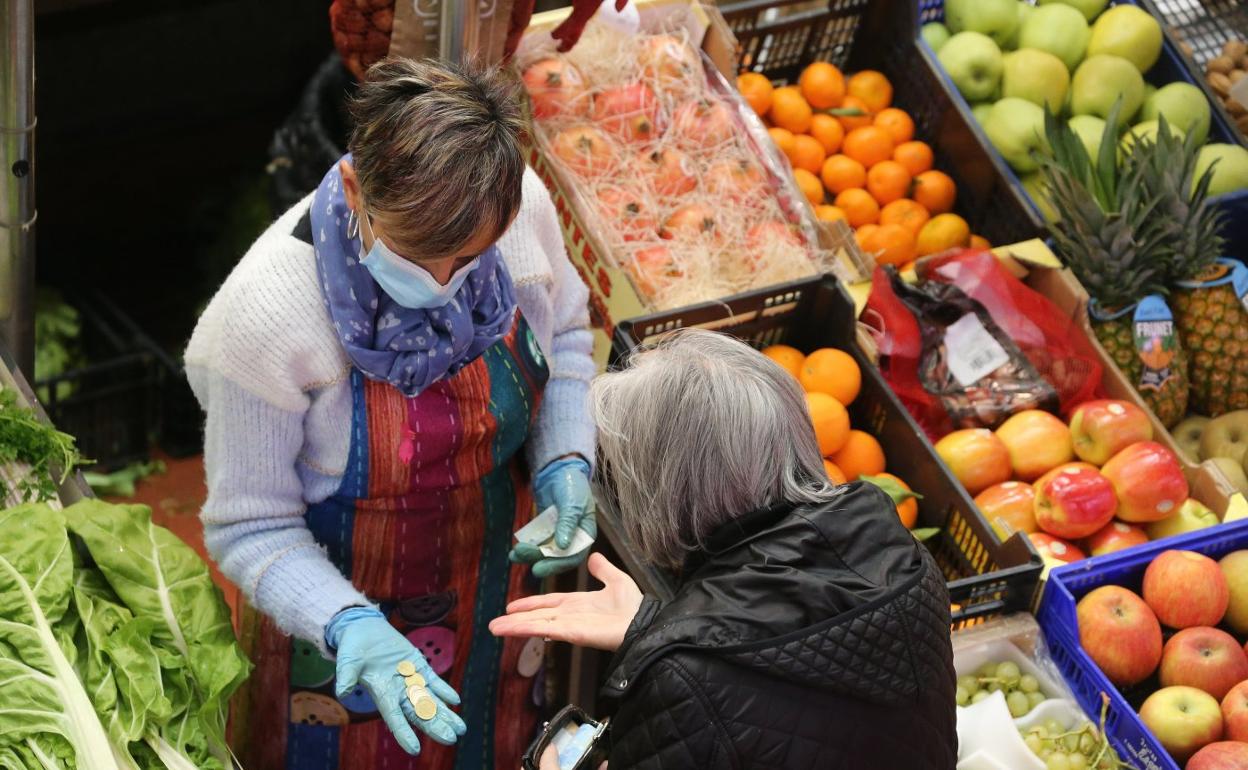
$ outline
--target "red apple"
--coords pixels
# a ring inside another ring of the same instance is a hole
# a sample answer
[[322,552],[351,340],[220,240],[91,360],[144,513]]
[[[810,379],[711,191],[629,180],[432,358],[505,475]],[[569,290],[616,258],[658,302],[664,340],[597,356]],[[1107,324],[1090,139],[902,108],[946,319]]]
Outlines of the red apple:
[[1248,741],[1248,680],[1237,684],[1229,691],[1223,699],[1221,705],[1224,720],[1225,736],[1230,741]]
[[1121,550],[1149,542],[1149,537],[1140,527],[1117,521],[1113,521],[1087,538],[1084,544],[1089,550],[1092,556],[1097,556]]
[[1248,656],[1233,637],[1217,628],[1200,626],[1182,629],[1165,644],[1159,675],[1162,686],[1188,686],[1203,690],[1219,700],[1223,699],[1234,686],[1248,679]]
[[1016,481],[1008,481],[988,488],[975,497],[975,502],[998,536],[1003,540],[1007,539],[1015,532],[1033,533],[1039,531],[1034,515],[1035,490],[1031,485]]
[[1188,551],[1168,550],[1156,557],[1146,569],[1141,593],[1161,622],[1172,628],[1181,629],[1197,626],[1212,626],[1218,624],[1226,613],[1229,601],[1229,588],[1225,577],[1217,563],[1202,554]]
[[1028,537],[1041,557],[1046,560],[1053,560],[1065,563],[1070,563],[1087,558],[1085,553],[1072,543],[1043,532],[1028,533]]
[[673,121],[673,133],[692,146],[701,147],[713,147],[729,142],[734,136],[736,127],[729,109],[723,102],[703,99],[688,102],[678,110]]
[[655,35],[642,40],[638,56],[645,76],[654,80],[664,87],[671,87],[686,81],[689,86],[700,86],[704,75],[699,55],[690,45],[680,38],[669,35]]
[[697,178],[694,164],[686,154],[674,149],[669,148],[655,151],[647,156],[645,165],[652,177],[655,189],[661,196],[680,196],[692,191],[697,185]]
[[1074,540],[1093,534],[1112,520],[1117,503],[1110,482],[1094,468],[1084,463],[1070,463],[1051,470],[1035,483],[1036,492],[1035,513],[1037,523],[1042,530],[1051,534]]
[[1149,696],[1139,711],[1140,719],[1177,762],[1182,763],[1198,750],[1222,738],[1222,717],[1218,701],[1203,691],[1190,687],[1176,686],[1161,689]]
[[658,136],[659,101],[649,86],[641,83],[633,83],[603,90],[594,95],[592,114],[594,121],[606,130],[627,141],[647,141]]
[[996,435],[1007,446],[1015,475],[1026,481],[1033,481],[1059,465],[1070,462],[1074,458],[1069,428],[1060,420],[1047,412],[1033,409],[1020,412],[1007,419],[996,431]]
[[793,227],[785,223],[772,220],[752,226],[746,233],[746,245],[749,250],[756,253],[767,249],[778,243],[794,246],[799,246],[803,243]]
[[613,224],[626,241],[640,240],[655,236],[657,230],[657,222],[654,216],[652,204],[641,191],[629,185],[603,187],[598,193],[599,209],[604,219]]
[[637,250],[633,255],[633,261],[624,266],[636,283],[638,291],[647,297],[652,297],[676,280],[683,277],[683,273],[676,264],[670,250],[664,246],[652,246]]
[[938,454],[959,481],[973,496],[993,485],[1009,480],[1011,473],[1009,451],[996,435],[985,429],[964,429],[951,432],[936,443],[935,448]]
[[1187,763],[1184,770],[1248,770],[1248,743],[1241,742],[1237,739],[1232,738],[1229,740],[1212,743],[1199,750]]
[[740,158],[731,160],[721,160],[711,165],[704,177],[708,192],[737,203],[755,199],[762,194],[766,184],[766,177],[760,166],[750,160]]
[[601,131],[591,126],[583,125],[565,129],[557,134],[553,141],[553,151],[570,169],[579,174],[589,176],[600,174],[611,166],[616,156],[615,152],[606,136]]
[[1248,635],[1248,550],[1237,550],[1220,559],[1219,565],[1227,582],[1229,593],[1229,602],[1224,621],[1236,633],[1242,636]]
[[573,66],[562,60],[551,58],[539,61],[528,67],[523,74],[524,86],[531,99],[534,118],[543,119],[564,112],[575,113],[580,111],[584,105],[585,84],[581,75]]
[[660,232],[660,236],[665,239],[714,234],[717,228],[717,222],[713,212],[710,208],[702,204],[690,204],[679,209],[666,220]]
[[1118,400],[1093,400],[1079,405],[1071,417],[1070,426],[1074,451],[1081,459],[1101,466],[1121,450],[1136,442],[1149,441],[1153,438],[1152,424],[1145,412],[1130,402]]
[[1183,469],[1173,452],[1158,443],[1146,441],[1130,445],[1113,456],[1102,468],[1102,473],[1110,480],[1118,500],[1117,517],[1127,522],[1142,523],[1157,521],[1167,518],[1188,498],[1189,488]]
[[1081,646],[1109,679],[1114,683],[1123,686],[1135,684],[1149,677],[1156,669],[1161,659],[1163,649],[1161,628],[1154,613],[1140,597],[1125,588],[1109,585],[1094,589],[1077,603],[1077,616]]

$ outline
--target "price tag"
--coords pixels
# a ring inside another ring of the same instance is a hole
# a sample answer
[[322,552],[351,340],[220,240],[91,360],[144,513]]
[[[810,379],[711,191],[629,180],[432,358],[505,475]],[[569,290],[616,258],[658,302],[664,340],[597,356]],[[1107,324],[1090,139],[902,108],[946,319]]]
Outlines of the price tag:
[[950,371],[961,386],[969,387],[1010,361],[1009,354],[986,329],[974,313],[968,313],[947,328],[945,334],[946,360]]

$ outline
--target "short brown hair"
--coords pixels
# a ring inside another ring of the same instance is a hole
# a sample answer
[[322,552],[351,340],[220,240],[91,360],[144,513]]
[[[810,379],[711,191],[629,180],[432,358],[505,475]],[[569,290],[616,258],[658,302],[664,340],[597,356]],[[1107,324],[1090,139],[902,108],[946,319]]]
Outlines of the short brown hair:
[[439,259],[456,253],[485,230],[501,237],[520,207],[525,162],[519,138],[523,125],[514,81],[500,69],[389,57],[371,67],[349,106],[355,127],[348,145],[369,213],[385,219],[396,250],[412,259]]

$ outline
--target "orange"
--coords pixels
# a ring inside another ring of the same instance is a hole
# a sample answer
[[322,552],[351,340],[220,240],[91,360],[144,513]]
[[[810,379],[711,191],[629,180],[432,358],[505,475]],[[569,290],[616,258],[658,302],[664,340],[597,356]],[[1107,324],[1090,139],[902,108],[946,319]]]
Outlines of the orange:
[[858,110],[863,114],[857,115],[838,115],[837,118],[847,132],[853,129],[872,125],[871,111],[863,100],[854,96],[846,96],[841,105],[840,110]]
[[794,133],[784,128],[773,127],[768,129],[768,132],[776,146],[786,157],[793,151],[795,139]]
[[830,157],[826,160],[821,171],[821,178],[828,190],[833,194],[838,194],[848,189],[864,187],[867,179],[865,167],[857,161],[839,153]]
[[800,371],[805,359],[805,355],[793,347],[785,345],[773,345],[759,351],[765,356],[772,360],[796,378],[800,377]]
[[794,170],[794,176],[797,182],[799,188],[813,207],[824,203],[824,191],[822,183],[818,177],[803,168],[798,168]]
[[929,145],[920,141],[907,141],[897,146],[894,151],[893,159],[904,166],[915,176],[931,169],[934,161],[932,151]]
[[872,113],[880,112],[891,105],[893,94],[892,85],[882,73],[872,70],[863,70],[850,77],[846,86],[848,94],[861,99]]
[[846,213],[847,221],[851,227],[859,227],[866,224],[877,224],[880,211],[879,205],[866,189],[852,188],[839,193],[833,203]]
[[826,152],[823,145],[813,137],[803,134],[794,137],[794,148],[790,160],[794,167],[805,169],[813,174],[819,174],[826,157]]
[[826,62],[814,62],[803,70],[799,78],[799,87],[802,94],[813,108],[820,109],[834,108],[839,106],[845,94],[846,86],[843,74],[836,66]]
[[912,180],[911,174],[901,164],[891,160],[885,160],[871,167],[867,175],[867,189],[882,206],[904,198],[909,193]]
[[913,199],[921,204],[933,215],[943,214],[952,210],[956,197],[956,185],[950,177],[942,172],[935,170],[919,173],[914,179]]
[[844,139],[845,131],[840,122],[832,116],[820,113],[813,115],[809,132],[811,136],[820,142],[826,153],[831,154],[838,152]]
[[834,454],[848,441],[850,430],[850,419],[845,407],[833,397],[824,393],[806,393],[806,400],[820,452],[825,457]]
[[843,221],[848,221],[844,211],[834,205],[817,205],[815,211],[817,219],[828,222]]
[[861,370],[851,355],[835,348],[824,348],[814,351],[805,358],[798,381],[808,393],[823,393],[831,396],[844,405],[850,405],[857,396],[861,387]]
[[868,169],[880,162],[891,159],[894,149],[894,143],[888,132],[881,128],[872,125],[852,130],[846,136],[843,143],[843,153],[861,163]]
[[812,109],[796,86],[785,86],[774,91],[769,115],[776,126],[787,129],[797,134],[805,133],[810,127],[812,115]]
[[970,240],[970,248],[979,249],[991,249],[991,244],[987,239],[979,235],[972,234]]
[[912,261],[905,263],[898,268],[898,271],[903,274],[903,275],[916,269],[916,261]]
[[874,476],[884,472],[885,466],[885,455],[878,441],[868,433],[858,430],[851,430],[848,440],[836,454],[831,457],[832,461],[842,470],[849,480],[855,480],[863,475]]
[[767,77],[759,73],[747,72],[738,76],[737,81],[738,89],[745,100],[759,116],[765,116],[771,107],[774,91],[774,87]]
[[945,213],[934,217],[921,229],[916,242],[918,256],[925,256],[968,245],[971,237],[969,226],[964,219],[957,215]]
[[[896,505],[897,511],[903,525],[908,529],[912,529],[917,522],[918,507],[917,498],[910,497]],[[876,475],[893,481],[907,491],[912,490],[907,483],[903,480],[891,473],[880,473]]]
[[896,224],[890,224],[879,226],[864,237],[860,244],[863,250],[875,254],[876,263],[884,265],[901,265],[916,259],[916,236],[904,227]]
[[903,198],[887,204],[881,209],[880,224],[891,224],[900,225],[910,231],[912,235],[917,236],[923,225],[930,219],[930,215],[922,205],[912,200]]
[[859,227],[855,230],[854,235],[856,243],[865,251],[864,244],[872,237],[873,233],[879,229],[880,225],[876,224],[867,224]]
[[848,479],[843,471],[830,461],[825,459],[823,461],[824,469],[830,480],[834,484],[842,484],[847,483]]
[[888,108],[881,111],[874,117],[873,124],[888,131],[897,145],[908,142],[913,138],[915,127],[913,120],[906,112],[897,108]]

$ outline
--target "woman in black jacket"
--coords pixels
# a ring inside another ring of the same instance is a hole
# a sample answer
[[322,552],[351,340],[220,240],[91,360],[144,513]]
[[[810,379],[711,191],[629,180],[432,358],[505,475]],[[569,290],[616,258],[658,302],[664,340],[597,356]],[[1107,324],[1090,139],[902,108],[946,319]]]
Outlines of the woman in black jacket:
[[640,558],[677,575],[677,589],[670,603],[643,596],[630,578],[596,553],[588,568],[605,585],[600,591],[539,596],[514,602],[490,627],[497,635],[546,637],[617,652],[605,693],[621,700],[611,727],[610,770],[800,770],[950,770],[956,765],[955,681],[949,635],[949,601],[942,575],[927,552],[900,523],[889,497],[863,482],[834,487],[825,475],[801,390],[786,371],[742,343],[714,333],[686,331],[633,358],[628,369],[596,379],[591,404],[599,427],[597,500],[618,524]]

